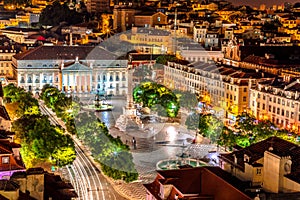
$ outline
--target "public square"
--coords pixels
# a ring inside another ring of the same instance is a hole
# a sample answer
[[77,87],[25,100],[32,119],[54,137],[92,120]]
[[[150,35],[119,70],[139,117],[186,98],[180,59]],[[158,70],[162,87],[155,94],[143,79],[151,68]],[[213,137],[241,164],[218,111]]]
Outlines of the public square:
[[[142,185],[142,184],[152,182],[156,176],[157,163],[162,160],[179,160],[182,153],[187,153],[190,157],[198,160],[203,159],[213,161],[207,164],[210,165],[218,165],[217,156],[219,148],[216,145],[210,144],[208,140],[204,138],[201,144],[191,144],[196,135],[195,131],[190,131],[186,129],[184,125],[185,121],[186,113],[181,113],[181,118],[180,123],[166,123],[158,122],[150,118],[147,122],[145,122],[142,129],[134,129],[123,132],[118,129],[114,124],[123,111],[123,107],[126,106],[126,99],[123,97],[111,97],[110,103],[114,105],[113,111],[97,112],[97,114],[102,121],[109,127],[110,133],[113,137],[120,137],[123,142],[128,144],[132,153],[136,169],[139,173],[139,180],[128,184],[119,182],[113,186],[122,194],[131,199],[138,199],[145,198],[146,191]],[[133,139],[134,137],[136,141],[136,148],[134,148]]]

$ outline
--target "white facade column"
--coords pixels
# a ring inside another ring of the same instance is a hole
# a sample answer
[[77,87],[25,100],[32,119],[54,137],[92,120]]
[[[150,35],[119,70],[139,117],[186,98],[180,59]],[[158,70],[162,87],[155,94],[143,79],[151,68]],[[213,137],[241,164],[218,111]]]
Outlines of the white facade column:
[[55,83],[55,74],[56,73],[52,72],[52,84],[54,87]]
[[67,73],[67,81],[66,85],[67,91],[70,90],[70,82],[71,78],[69,73]]
[[78,88],[77,86],[77,89],[80,94],[82,91],[82,79],[81,81],[82,77],[82,74],[80,73],[81,74],[77,73],[77,75],[78,83],[74,83],[77,84]]
[[40,78],[39,82],[41,87],[43,87],[44,83],[43,82],[43,73],[40,73],[39,79]]
[[89,86],[88,88],[89,84],[88,86],[87,75],[88,75],[87,72],[84,72],[84,78],[85,82],[84,87],[84,92],[88,92],[88,90]]
[[[27,87],[28,86],[28,74],[26,73],[24,77],[25,79],[25,86]],[[27,89],[26,87],[26,91]]]
[[[72,80],[73,78],[72,88],[75,92],[76,80],[76,75],[77,74],[73,73],[73,77]],[[77,92],[77,91],[76,90],[76,92]]]

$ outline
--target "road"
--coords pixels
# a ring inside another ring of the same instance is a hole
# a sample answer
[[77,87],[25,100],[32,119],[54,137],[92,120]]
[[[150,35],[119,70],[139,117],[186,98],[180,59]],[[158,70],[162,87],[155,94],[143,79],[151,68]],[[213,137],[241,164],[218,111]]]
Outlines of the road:
[[[74,139],[76,155],[77,156],[75,160],[72,165],[67,166],[60,169],[60,173],[62,174],[63,178],[70,181],[78,195],[80,200],[127,200],[123,197],[117,193],[95,165],[91,161],[86,153],[85,147],[81,145],[76,141]],[[56,118],[54,114],[47,108],[45,106],[41,101],[40,104],[40,108],[43,114],[48,115],[50,120],[52,124],[57,125],[64,127],[64,125],[62,121]]]

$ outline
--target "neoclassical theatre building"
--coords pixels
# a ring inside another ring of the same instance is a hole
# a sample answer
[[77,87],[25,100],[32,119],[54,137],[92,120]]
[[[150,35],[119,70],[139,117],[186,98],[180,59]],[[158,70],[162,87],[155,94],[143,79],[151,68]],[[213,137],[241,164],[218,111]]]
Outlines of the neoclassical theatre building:
[[123,95],[127,94],[127,66],[128,62],[126,58],[121,58],[99,46],[95,47],[87,46],[41,46],[16,55],[12,58],[13,67],[17,76],[17,80],[18,86],[25,88],[25,89],[34,93],[39,93],[45,84],[49,84],[54,86],[64,92],[81,95],[84,94],[95,93],[119,95]]

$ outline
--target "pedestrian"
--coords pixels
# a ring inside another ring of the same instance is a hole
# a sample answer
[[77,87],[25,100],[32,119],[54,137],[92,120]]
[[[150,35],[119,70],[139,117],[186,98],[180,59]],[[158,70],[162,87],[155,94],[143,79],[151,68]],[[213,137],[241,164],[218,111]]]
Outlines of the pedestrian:
[[134,149],[136,149],[136,140],[134,136],[132,141]]

